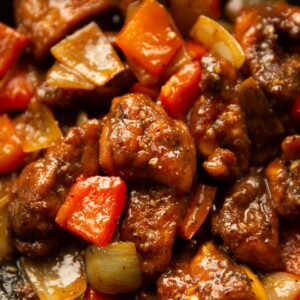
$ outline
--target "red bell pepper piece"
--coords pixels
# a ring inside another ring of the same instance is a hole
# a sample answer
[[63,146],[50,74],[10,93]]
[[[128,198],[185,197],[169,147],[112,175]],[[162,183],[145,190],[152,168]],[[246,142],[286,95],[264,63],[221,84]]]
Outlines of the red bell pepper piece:
[[29,40],[26,36],[22,34],[10,27],[0,22],[0,77],[2,77],[9,69],[15,62],[20,55],[27,44],[28,44]]
[[28,78],[28,74],[26,70],[20,68],[16,68],[9,74],[3,79],[4,81],[0,89],[0,112],[7,112],[21,110],[25,110],[27,107],[34,93],[33,87]]
[[201,73],[201,68],[199,62],[193,62],[185,65],[167,81],[165,85],[162,87],[160,96],[161,102],[163,106],[169,115],[174,118],[180,119],[184,119],[186,115],[194,103],[197,98],[201,93],[200,85]]
[[55,221],[62,227],[86,240],[99,246],[105,246],[109,241],[113,234],[120,216],[125,204],[126,192],[126,184],[118,177],[95,176],[86,179],[81,176],[77,180],[57,214]]
[[9,172],[15,170],[19,167],[24,163],[24,159],[26,155],[22,149],[22,145],[14,126],[12,120],[8,115],[4,114],[5,115],[0,115],[0,173],[4,173]]
[[118,300],[119,298],[117,296],[105,294],[101,293],[96,290],[90,285],[89,285],[86,291],[84,296],[84,300]]
[[182,46],[183,46],[184,42],[173,25],[173,21],[163,5],[154,0],[146,0],[141,3],[129,20],[117,35],[115,42],[128,57],[146,70],[153,76],[157,76],[161,74],[171,62]]

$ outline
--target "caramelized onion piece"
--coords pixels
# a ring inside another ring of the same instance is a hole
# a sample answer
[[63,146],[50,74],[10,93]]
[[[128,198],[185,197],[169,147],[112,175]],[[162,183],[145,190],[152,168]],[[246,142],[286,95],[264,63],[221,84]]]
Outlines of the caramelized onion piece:
[[298,295],[300,295],[300,277],[296,276],[296,275],[285,272],[273,272],[275,273],[270,273],[264,276],[262,280],[270,300],[295,300]]
[[86,273],[88,282],[97,290],[100,292],[108,294],[124,293],[133,291],[139,288],[142,283],[141,269],[139,260],[134,243],[130,242],[122,242],[116,243],[109,244],[105,247],[100,247],[93,245],[87,248],[85,260],[86,260]]
[[109,41],[104,34],[96,24],[95,22],[91,22],[83,28],[77,31],[60,42],[51,48],[51,52],[58,61],[79,73],[86,79],[93,84],[102,86],[116,75],[125,69],[121,61]]
[[83,259],[79,251],[70,247],[61,251],[58,256],[54,256],[45,258],[28,258],[22,257],[20,260],[20,267],[23,274],[27,280],[32,286],[40,300],[71,300],[76,298],[83,294],[86,289],[87,284],[84,272],[84,264]]
[[22,147],[24,152],[31,152],[42,149],[47,148],[55,141],[63,135],[51,111],[47,106],[37,103],[32,103],[26,111],[18,116],[15,120],[15,124],[17,132],[20,138],[22,143]]
[[219,55],[231,63],[237,68],[240,68],[243,64],[245,60],[245,56],[243,51],[240,45],[230,33],[223,27],[215,21],[203,15],[201,15],[198,19],[193,27],[190,32],[190,35],[195,41],[203,43],[207,49],[214,51]]
[[69,68],[61,63],[57,61],[56,61],[50,70],[48,71],[47,76],[47,83],[48,85],[60,88],[71,89],[75,89],[92,90],[96,87],[95,86],[84,78],[81,74]]

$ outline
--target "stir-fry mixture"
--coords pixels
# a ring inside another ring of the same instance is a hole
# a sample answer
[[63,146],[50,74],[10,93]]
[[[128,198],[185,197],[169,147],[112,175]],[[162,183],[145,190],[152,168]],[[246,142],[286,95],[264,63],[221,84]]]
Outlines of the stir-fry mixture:
[[154,0],[15,0],[6,2],[1,6],[0,36],[0,299],[33,300],[116,300],[120,299],[161,300],[239,299],[256,300],[300,300],[300,7],[297,2],[249,0],[168,0],[164,1]]

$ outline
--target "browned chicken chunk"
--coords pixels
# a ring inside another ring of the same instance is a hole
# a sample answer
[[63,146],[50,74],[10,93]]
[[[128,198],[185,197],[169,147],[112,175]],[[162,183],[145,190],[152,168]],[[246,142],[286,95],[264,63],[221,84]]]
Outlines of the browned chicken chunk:
[[266,175],[269,182],[274,201],[275,208],[279,214],[289,219],[296,220],[298,221],[300,216],[300,176],[300,135],[293,135],[285,138],[282,144],[283,155],[270,162],[266,169]]
[[252,289],[251,282],[244,269],[232,260],[229,256],[219,249],[212,243],[209,242],[202,246],[191,260],[187,256],[176,264],[169,270],[159,278],[157,285],[159,299],[170,300],[176,299],[180,300],[187,299],[199,299],[222,300],[238,299],[243,300],[253,300],[257,298]]
[[171,119],[166,113],[163,108],[152,101],[150,97],[142,94],[128,94],[121,97],[118,97],[113,100],[110,112],[105,121],[100,141],[100,164],[103,170],[109,175],[117,175],[126,180],[138,182],[153,181],[162,183],[170,187],[183,191],[187,191],[191,187],[196,168],[196,153],[194,143],[187,126],[181,121]]
[[26,166],[17,180],[13,187],[10,195],[9,210],[9,230],[15,247],[23,254],[29,256],[35,256],[44,255],[48,253],[56,247],[61,236],[54,221],[56,215],[62,203],[65,199],[71,186],[79,175],[87,177],[97,174],[99,170],[98,154],[99,148],[100,124],[98,120],[90,120],[82,125],[82,127],[75,127],[69,130],[66,136],[62,138],[54,145],[47,150],[45,157],[33,162]]
[[29,0],[25,1],[21,0],[15,0],[14,3],[15,13],[15,17],[18,29],[30,38],[33,51],[34,54],[37,59],[41,59],[46,56],[51,46],[52,46],[62,39],[65,35],[73,30],[83,22],[92,16],[94,16],[114,6],[115,0],[67,0],[63,1],[39,0]]
[[238,79],[235,68],[223,59],[217,58],[209,54],[202,59],[202,69],[203,71],[201,83],[203,94],[193,107],[190,124],[192,136],[194,137],[198,152],[204,161],[203,166],[207,173],[211,176],[222,180],[236,178],[240,176],[247,170],[249,164],[250,146],[250,141],[247,132],[246,123],[235,89]]
[[277,214],[273,206],[272,198],[268,191],[268,188],[264,179],[260,174],[246,176],[234,184],[224,202],[223,206],[218,213],[213,216],[212,223],[212,229],[213,233],[221,236],[225,244],[242,263],[247,263],[261,270],[268,271],[281,269],[281,258],[279,252],[279,222]]
[[125,217],[121,225],[121,239],[125,241],[130,241],[134,242],[141,257],[143,277],[147,281],[155,278],[166,269],[171,259],[173,244],[175,240],[177,226],[180,220],[184,204],[184,199],[175,193],[177,192],[169,188],[158,186],[142,186],[131,189],[129,196],[127,206],[125,210]]

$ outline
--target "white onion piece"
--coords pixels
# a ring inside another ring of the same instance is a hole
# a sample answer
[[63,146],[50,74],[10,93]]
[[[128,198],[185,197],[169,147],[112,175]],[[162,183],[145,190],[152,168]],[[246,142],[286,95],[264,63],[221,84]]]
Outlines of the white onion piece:
[[108,294],[124,293],[133,291],[139,288],[142,283],[142,279],[140,263],[134,243],[128,242],[121,242],[119,243],[115,243],[109,244],[105,247],[100,247],[93,245],[87,248],[86,253],[86,273],[88,282],[97,290],[100,292]]
[[193,27],[190,32],[190,36],[196,41],[200,42],[205,45],[207,49],[214,51],[223,58],[230,62],[237,68],[241,67],[245,60],[245,56],[243,51],[240,45],[228,31],[222,26],[211,18],[201,15],[198,19]]
[[22,257],[20,260],[20,267],[23,274],[29,283],[30,283],[40,300],[70,300],[75,299],[85,292],[87,285],[84,270],[84,262],[80,251],[70,248],[62,251],[59,255],[45,258],[28,258]]
[[300,277],[296,276],[296,275],[285,272],[275,272],[266,275],[262,280],[270,300],[295,300],[300,293]]

